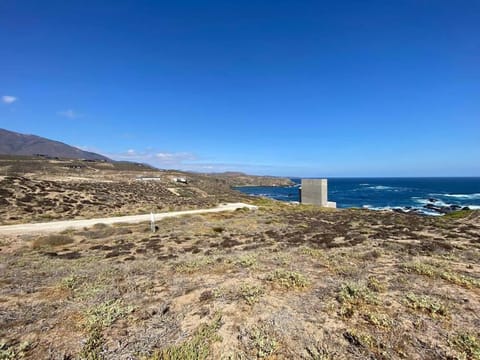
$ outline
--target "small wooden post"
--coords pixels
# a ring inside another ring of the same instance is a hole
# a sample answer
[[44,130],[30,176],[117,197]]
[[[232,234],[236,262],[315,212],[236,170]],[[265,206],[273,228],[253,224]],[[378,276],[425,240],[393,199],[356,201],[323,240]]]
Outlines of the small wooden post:
[[151,230],[154,234],[156,230],[155,222],[155,218],[153,212],[151,212]]

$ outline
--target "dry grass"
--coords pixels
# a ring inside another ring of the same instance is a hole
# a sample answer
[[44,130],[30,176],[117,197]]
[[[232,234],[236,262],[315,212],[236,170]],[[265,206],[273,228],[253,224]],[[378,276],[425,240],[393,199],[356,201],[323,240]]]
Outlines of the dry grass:
[[[127,168],[119,171],[118,164],[111,164],[111,169],[93,169],[99,164],[90,164],[85,168],[70,174],[68,169],[58,164],[45,162],[44,166],[50,170],[32,176],[30,168],[33,164],[27,160],[24,168],[11,171],[11,176],[0,177],[0,224],[7,224],[48,221],[57,219],[92,218],[149,213],[212,207],[222,202],[237,202],[247,199],[244,195],[229,188],[234,179],[227,179],[221,182],[213,176],[194,174],[183,174],[173,171],[150,171],[144,168]],[[180,176],[190,179],[189,184],[177,184],[172,182],[172,178]],[[137,176],[146,176],[160,177],[160,181],[136,181]],[[265,181],[260,178],[250,177],[251,181]],[[0,170],[2,167],[2,159],[0,159]]]
[[0,254],[0,357],[7,359],[25,358],[142,359],[337,359],[348,358],[479,359],[478,314],[480,310],[479,286],[480,272],[479,216],[448,220],[366,211],[321,211],[311,207],[294,207],[262,200],[263,207],[256,212],[241,211],[228,214],[214,214],[173,219],[161,223],[155,234],[148,232],[148,224],[105,226],[70,231],[54,237],[3,238]]
[[169,346],[155,353],[149,360],[200,360],[207,359],[211,353],[211,344],[222,339],[216,334],[221,325],[221,315],[217,314],[211,323],[201,325],[193,334],[191,338],[180,344]]

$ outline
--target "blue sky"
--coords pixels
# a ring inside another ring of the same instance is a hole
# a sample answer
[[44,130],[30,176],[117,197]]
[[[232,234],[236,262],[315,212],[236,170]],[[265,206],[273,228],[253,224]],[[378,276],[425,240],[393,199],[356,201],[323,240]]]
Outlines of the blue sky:
[[102,153],[113,158],[147,162],[163,168],[175,168],[206,172],[237,170],[255,174],[301,176],[480,176],[480,2],[476,0],[286,1],[25,1],[3,0],[0,5],[0,127],[25,133],[36,134]]

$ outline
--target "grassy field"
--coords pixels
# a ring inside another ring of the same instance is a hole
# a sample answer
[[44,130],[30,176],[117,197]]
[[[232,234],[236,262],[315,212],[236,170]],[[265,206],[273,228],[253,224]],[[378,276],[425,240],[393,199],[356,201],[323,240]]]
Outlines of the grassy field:
[[480,213],[467,211],[460,216],[438,218],[363,210],[326,210],[305,206],[283,205],[273,201],[259,200],[260,210],[167,219],[158,223],[158,232],[150,233],[148,224],[108,226],[100,225],[79,231],[67,231],[56,235],[2,238],[0,245],[0,359],[288,359],[480,359]]

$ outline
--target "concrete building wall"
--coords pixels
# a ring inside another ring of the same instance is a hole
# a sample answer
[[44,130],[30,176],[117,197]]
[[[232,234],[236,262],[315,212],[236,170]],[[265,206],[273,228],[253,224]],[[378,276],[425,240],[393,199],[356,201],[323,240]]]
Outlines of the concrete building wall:
[[326,207],[336,208],[336,203],[328,201],[328,183],[327,179],[302,179],[301,184],[301,197],[300,202],[303,204],[311,204],[319,206]]
[[328,185],[327,179],[302,179],[301,184],[301,203],[306,204],[310,204],[322,206],[327,206],[328,200],[327,183]]

